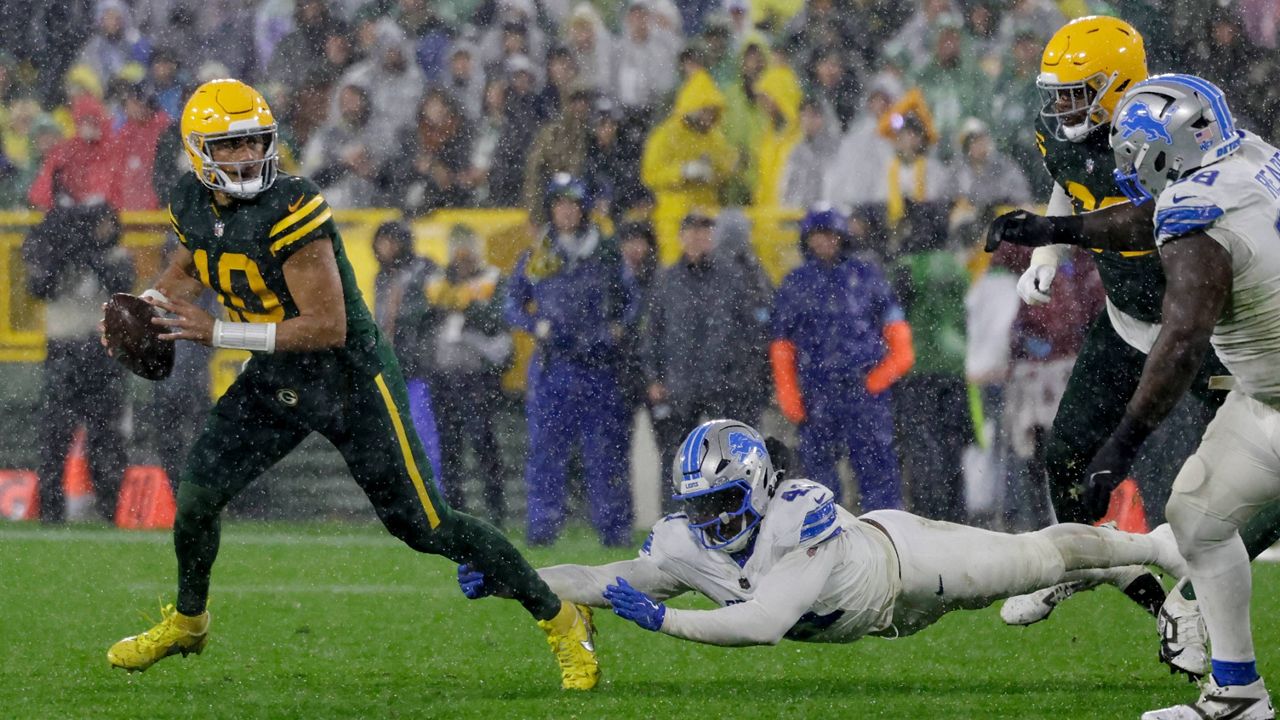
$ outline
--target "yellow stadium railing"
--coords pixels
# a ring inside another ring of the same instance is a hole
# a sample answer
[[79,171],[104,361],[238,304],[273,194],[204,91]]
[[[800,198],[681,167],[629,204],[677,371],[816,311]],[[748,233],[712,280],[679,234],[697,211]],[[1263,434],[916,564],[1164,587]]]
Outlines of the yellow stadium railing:
[[[21,257],[21,244],[29,229],[40,221],[41,214],[29,211],[0,212],[0,362],[40,362],[44,357],[43,304],[26,293],[25,270]],[[513,267],[520,253],[530,244],[533,234],[526,211],[515,209],[448,209],[409,221],[415,235],[417,252],[442,263],[447,259],[449,233],[458,225],[468,226],[477,235],[490,262],[507,272]],[[750,208],[745,211],[751,226],[751,243],[767,274],[776,283],[799,262],[795,228],[801,212],[785,208]],[[398,210],[388,209],[335,210],[335,219],[342,233],[346,250],[366,300],[372,307],[377,264],[372,249],[372,239],[379,224],[402,217]],[[160,270],[167,223],[164,212],[129,212],[123,214],[123,245],[132,251],[137,267],[139,290],[147,286]],[[218,351],[212,362],[211,392],[219,395],[234,378],[245,354],[232,351]],[[516,334],[519,361],[505,380],[509,390],[522,388],[525,362],[532,346],[528,338]]]

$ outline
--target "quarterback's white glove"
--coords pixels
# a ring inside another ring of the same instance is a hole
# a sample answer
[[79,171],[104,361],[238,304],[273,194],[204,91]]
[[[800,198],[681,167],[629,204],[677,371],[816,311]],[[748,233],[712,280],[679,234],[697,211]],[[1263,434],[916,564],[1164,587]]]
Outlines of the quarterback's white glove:
[[1051,302],[1051,285],[1056,275],[1056,266],[1050,265],[1031,265],[1023,274],[1018,281],[1016,289],[1023,302],[1029,305],[1042,305]]

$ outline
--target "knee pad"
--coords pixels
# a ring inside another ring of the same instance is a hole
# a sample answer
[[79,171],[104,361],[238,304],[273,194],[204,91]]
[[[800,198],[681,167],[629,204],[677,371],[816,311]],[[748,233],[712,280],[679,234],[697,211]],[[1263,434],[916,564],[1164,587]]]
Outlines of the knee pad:
[[1216,512],[1206,491],[1210,475],[1207,464],[1197,455],[1192,455],[1186,461],[1173,483],[1171,495],[1166,505],[1166,518],[1174,531],[1180,553],[1187,558],[1230,539],[1238,530],[1236,523]]

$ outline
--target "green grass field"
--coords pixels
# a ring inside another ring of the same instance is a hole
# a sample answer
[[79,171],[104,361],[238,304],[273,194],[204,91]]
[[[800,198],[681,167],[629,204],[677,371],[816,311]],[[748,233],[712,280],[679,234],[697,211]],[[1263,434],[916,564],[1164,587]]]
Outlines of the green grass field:
[[[1155,661],[1154,623],[1112,590],[1089,593],[1061,607],[1050,621],[1027,629],[1004,628],[995,609],[952,615],[918,636],[901,640],[868,639],[845,647],[786,643],[774,648],[726,649],[695,645],[641,630],[606,613],[600,614],[598,645],[605,676],[593,693],[565,695],[542,635],[516,604],[499,600],[466,601],[457,590],[449,562],[414,554],[372,526],[231,524],[226,528],[212,592],[213,636],[204,656],[167,659],[143,675],[109,670],[104,651],[113,641],[149,627],[142,614],[158,617],[157,597],[172,598],[174,563],[167,533],[124,533],[104,528],[43,529],[29,524],[3,524],[0,535],[0,718],[481,718],[1037,718],[1136,718],[1144,710],[1192,697],[1194,689]],[[1256,567],[1255,629],[1264,675],[1277,669],[1275,624],[1280,568],[1264,564]],[[554,547],[529,553],[536,564],[609,561],[631,554],[603,551],[581,530]]]

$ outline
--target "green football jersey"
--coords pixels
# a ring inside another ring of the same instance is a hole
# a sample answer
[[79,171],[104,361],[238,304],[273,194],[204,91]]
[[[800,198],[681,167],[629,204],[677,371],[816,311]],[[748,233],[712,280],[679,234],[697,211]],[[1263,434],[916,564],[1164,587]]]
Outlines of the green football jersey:
[[[1046,168],[1055,181],[1070,195],[1076,213],[1087,212],[1129,201],[1119,191],[1113,178],[1114,156],[1110,147],[1108,126],[1097,127],[1078,143],[1057,139],[1044,123],[1043,118],[1037,118],[1036,137]],[[1161,305],[1165,286],[1165,278],[1158,254],[1154,251],[1117,252],[1092,249],[1107,296],[1114,305],[1127,314],[1140,320],[1156,323],[1160,322]]]
[[[337,350],[375,374],[381,369],[376,349],[380,341],[378,330],[363,299],[330,208],[312,181],[280,172],[272,187],[250,200],[237,200],[224,207],[216,205],[212,193],[191,172],[184,175],[172,190],[168,218],[181,243],[192,253],[199,280],[217,294],[231,322],[281,322],[300,315],[285,280],[284,264],[291,255],[316,239],[329,238],[332,242],[343,289],[347,327],[345,347]],[[303,355],[299,353],[279,353],[283,357]]]

